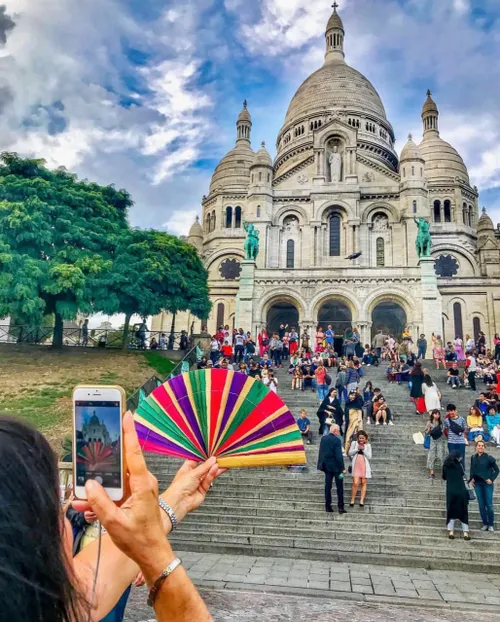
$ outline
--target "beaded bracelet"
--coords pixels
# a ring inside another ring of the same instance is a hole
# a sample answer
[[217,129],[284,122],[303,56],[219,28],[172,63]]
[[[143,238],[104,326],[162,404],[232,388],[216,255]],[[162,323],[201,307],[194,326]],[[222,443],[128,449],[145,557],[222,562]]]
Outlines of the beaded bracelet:
[[147,602],[148,606],[153,607],[159,591],[164,582],[173,572],[176,568],[182,564],[181,558],[176,558],[162,573],[159,578],[155,581],[149,593]]

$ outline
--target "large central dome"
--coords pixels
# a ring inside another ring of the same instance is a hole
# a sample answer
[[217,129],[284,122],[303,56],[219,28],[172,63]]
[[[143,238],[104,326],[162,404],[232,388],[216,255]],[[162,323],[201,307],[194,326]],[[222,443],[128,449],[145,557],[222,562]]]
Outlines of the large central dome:
[[387,118],[385,109],[379,94],[368,79],[345,62],[344,45],[345,31],[335,3],[333,13],[328,23],[325,34],[326,50],[324,65],[305,80],[294,95],[287,112],[284,124],[279,133],[277,140],[276,172],[281,172],[286,164],[298,151],[302,152],[313,149],[314,134],[337,117],[356,130],[358,145],[385,166],[397,171],[398,159],[394,147],[395,138],[393,129]]
[[299,88],[290,105],[286,116],[285,125],[291,124],[305,115],[309,116],[334,109],[344,109],[372,114],[379,119],[386,120],[386,112],[380,97],[370,81],[359,72],[342,61],[337,62],[328,62],[308,78]]

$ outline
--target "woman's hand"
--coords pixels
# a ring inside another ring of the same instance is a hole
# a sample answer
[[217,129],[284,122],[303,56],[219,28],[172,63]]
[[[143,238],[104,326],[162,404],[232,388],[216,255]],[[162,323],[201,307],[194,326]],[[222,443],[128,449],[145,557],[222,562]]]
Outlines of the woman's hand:
[[227,470],[218,467],[215,456],[203,463],[199,464],[193,461],[186,461],[180,469],[169,487],[161,496],[164,501],[174,510],[179,521],[181,521],[187,514],[200,506],[203,502],[214,480]]
[[492,485],[492,483],[493,483],[491,479],[487,479],[486,482],[488,485]]
[[158,502],[158,484],[156,479],[148,470],[139,443],[132,414],[127,412],[123,420],[123,433],[126,463],[128,470],[131,496],[120,508],[109,498],[103,487],[94,480],[88,480],[86,484],[88,503],[106,529],[116,546],[143,569],[151,563],[151,557],[165,545],[165,527]]

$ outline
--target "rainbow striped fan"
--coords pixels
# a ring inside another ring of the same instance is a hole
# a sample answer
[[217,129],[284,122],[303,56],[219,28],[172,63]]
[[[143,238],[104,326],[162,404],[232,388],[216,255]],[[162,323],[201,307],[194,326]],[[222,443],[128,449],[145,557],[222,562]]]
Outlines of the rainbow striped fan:
[[228,468],[306,464],[306,457],[302,438],[294,418],[282,400],[260,382],[243,374],[219,369],[208,369],[186,373],[173,378],[158,388],[139,405],[135,415],[136,427],[143,451],[203,462],[211,456],[216,456],[219,466]]

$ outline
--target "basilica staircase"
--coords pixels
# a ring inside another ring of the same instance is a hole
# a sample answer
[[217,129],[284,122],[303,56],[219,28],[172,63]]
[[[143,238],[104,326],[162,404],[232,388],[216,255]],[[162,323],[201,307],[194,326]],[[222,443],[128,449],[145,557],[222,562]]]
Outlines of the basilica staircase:
[[[500,573],[500,534],[479,532],[481,525],[476,501],[469,504],[472,542],[465,542],[460,538],[450,542],[445,529],[445,483],[438,477],[434,483],[428,480],[425,450],[413,443],[412,434],[425,428],[421,418],[415,415],[406,387],[387,383],[383,368],[365,368],[364,382],[369,379],[381,387],[395,417],[395,426],[367,426],[373,451],[373,478],[370,482],[365,508],[349,508],[346,515],[324,513],[324,476],[316,470],[319,440],[317,433],[317,397],[311,392],[291,392],[289,378],[284,370],[278,371],[279,392],[295,416],[303,406],[307,409],[315,431],[314,444],[307,447],[308,473],[293,473],[283,468],[237,470],[227,473],[216,482],[202,507],[187,517],[171,539],[177,550],[225,553],[415,567]],[[433,377],[443,394],[443,404],[453,401],[464,416],[473,398],[472,393],[464,389],[453,390],[445,384],[445,372],[433,372]],[[161,488],[167,486],[179,465],[177,461],[150,455],[148,464],[158,478]],[[346,475],[345,486],[346,504],[349,502],[351,477]],[[500,504],[496,496],[495,511],[500,517]],[[495,448],[487,449],[493,455],[500,453]],[[467,463],[472,450],[468,448]]]

